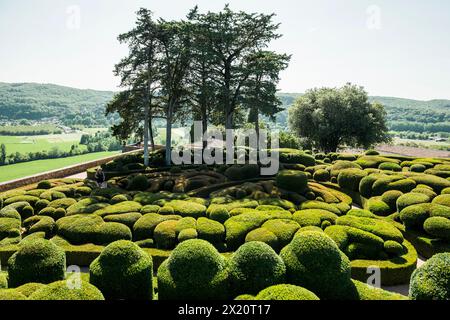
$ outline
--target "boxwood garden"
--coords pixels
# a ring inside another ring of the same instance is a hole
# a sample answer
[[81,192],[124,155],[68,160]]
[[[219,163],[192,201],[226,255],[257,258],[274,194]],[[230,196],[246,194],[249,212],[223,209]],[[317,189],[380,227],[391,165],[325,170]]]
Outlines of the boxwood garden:
[[[450,159],[421,159],[380,155],[372,151],[362,155],[330,154],[316,154],[290,149],[280,149],[281,169],[275,177],[260,176],[259,165],[231,165],[162,167],[160,153],[153,154],[152,168],[142,168],[140,156],[118,160],[103,167],[109,179],[107,188],[99,189],[92,180],[66,179],[50,180],[0,194],[0,259],[3,270],[0,274],[0,300],[93,300],[142,299],[179,300],[183,299],[244,300],[364,300],[450,299]],[[366,284],[374,267],[379,270],[382,286],[410,284],[410,294],[406,296],[373,287]],[[89,267],[89,273],[77,274],[67,273],[67,267],[73,265]],[[418,256],[428,261],[416,270]]]

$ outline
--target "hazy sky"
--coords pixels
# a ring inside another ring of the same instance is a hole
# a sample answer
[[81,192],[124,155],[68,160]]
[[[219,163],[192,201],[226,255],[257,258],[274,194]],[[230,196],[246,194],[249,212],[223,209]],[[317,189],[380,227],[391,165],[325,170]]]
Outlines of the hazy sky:
[[127,48],[119,44],[116,39],[118,34],[128,31],[134,25],[134,16],[139,7],[146,7],[154,11],[156,16],[171,19],[184,18],[189,9],[197,3],[202,11],[222,9],[225,3],[230,3],[231,9],[277,14],[276,21],[281,23],[280,33],[285,36],[273,43],[272,49],[294,55],[287,71],[283,72],[280,89],[285,92],[303,92],[310,88],[320,86],[340,86],[348,82],[364,86],[370,95],[380,95],[422,99],[450,98],[450,1],[446,0],[270,0],[33,0],[0,0],[0,82],[28,82],[51,83],[76,87],[106,90],[117,90],[118,80],[112,74],[113,67],[127,52]]

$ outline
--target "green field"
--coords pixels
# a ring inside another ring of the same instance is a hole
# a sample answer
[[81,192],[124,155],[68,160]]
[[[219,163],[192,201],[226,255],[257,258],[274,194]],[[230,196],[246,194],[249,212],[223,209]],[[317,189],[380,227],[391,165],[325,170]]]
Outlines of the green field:
[[[56,135],[34,136],[0,136],[0,144],[5,144],[6,148],[6,151],[8,155],[18,152],[23,154],[31,152],[45,151],[49,151],[56,147],[61,151],[70,151],[72,144],[78,144],[80,140],[79,140],[75,134],[74,135],[68,134],[70,135]],[[84,150],[87,146],[79,145],[80,150]]]
[[16,164],[5,166],[0,166],[0,182],[3,182],[20,178],[44,172],[62,168],[80,163],[94,160],[103,158],[114,155],[121,152],[117,151],[115,152],[108,152],[92,153],[79,156],[64,158],[34,161],[30,162]]

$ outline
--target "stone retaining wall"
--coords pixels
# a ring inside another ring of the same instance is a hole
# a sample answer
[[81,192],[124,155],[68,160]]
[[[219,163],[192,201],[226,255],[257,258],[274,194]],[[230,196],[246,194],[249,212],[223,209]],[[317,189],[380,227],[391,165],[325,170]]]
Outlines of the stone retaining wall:
[[90,168],[96,167],[126,155],[132,154],[140,151],[141,150],[137,150],[125,153],[122,153],[117,155],[104,158],[67,167],[46,172],[27,177],[5,182],[0,184],[0,192],[2,192],[22,187],[28,185],[40,182],[40,181],[50,179],[57,179],[66,177],[80,173],[85,171]]

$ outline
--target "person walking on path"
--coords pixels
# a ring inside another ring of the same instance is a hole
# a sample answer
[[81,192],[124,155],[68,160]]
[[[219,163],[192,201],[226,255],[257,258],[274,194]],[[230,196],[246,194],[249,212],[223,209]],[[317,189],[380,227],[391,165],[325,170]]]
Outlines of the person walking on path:
[[106,186],[106,179],[105,174],[102,169],[103,168],[98,168],[95,175],[95,179],[97,183],[100,188],[105,188]]

